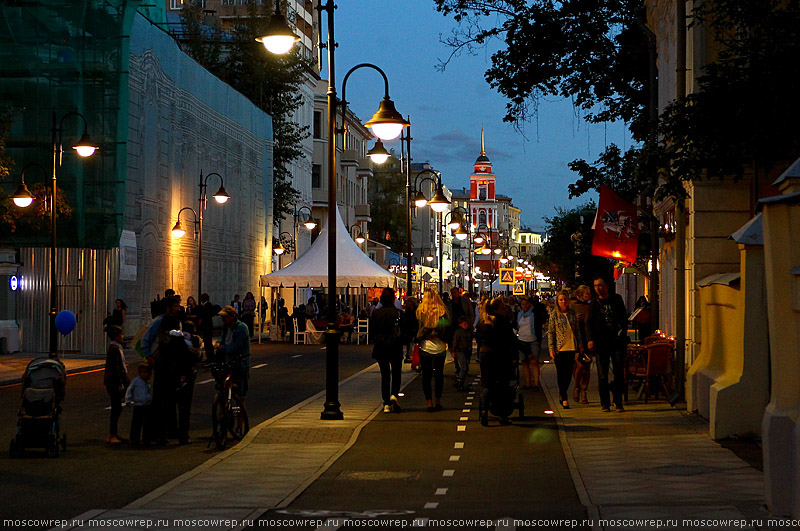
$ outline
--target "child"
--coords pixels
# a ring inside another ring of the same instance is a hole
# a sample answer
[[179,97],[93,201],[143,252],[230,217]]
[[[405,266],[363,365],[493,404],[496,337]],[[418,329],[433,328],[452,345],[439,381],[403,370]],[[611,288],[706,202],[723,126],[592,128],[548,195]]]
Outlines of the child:
[[132,444],[137,445],[142,441],[149,442],[150,436],[150,423],[149,421],[152,396],[149,384],[150,374],[150,367],[146,364],[141,364],[138,368],[138,375],[132,382],[128,388],[125,397],[126,404],[133,404],[133,410],[131,426],[130,440]]
[[108,444],[116,445],[127,441],[118,435],[118,421],[122,411],[122,400],[129,382],[128,378],[124,352],[121,344],[124,333],[122,328],[115,325],[107,325],[105,330],[110,341],[107,352],[104,375],[104,384],[109,395],[111,403],[110,425],[109,434],[106,440]]
[[452,344],[452,348],[457,364],[457,370],[455,387],[461,391],[465,390],[465,386],[464,382],[469,371],[469,367],[472,351],[472,331],[470,321],[465,315],[458,318],[458,327],[455,331]]

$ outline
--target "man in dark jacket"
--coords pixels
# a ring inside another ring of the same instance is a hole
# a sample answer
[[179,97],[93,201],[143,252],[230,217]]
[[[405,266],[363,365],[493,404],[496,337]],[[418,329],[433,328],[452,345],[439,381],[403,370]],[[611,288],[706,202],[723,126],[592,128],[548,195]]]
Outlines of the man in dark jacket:
[[213,360],[214,356],[213,333],[213,318],[219,310],[214,307],[210,302],[209,293],[204,293],[200,295],[200,307],[199,311],[200,321],[200,330],[203,341],[205,354],[208,361]]
[[398,397],[400,389],[403,358],[403,346],[405,342],[403,334],[402,312],[394,307],[395,294],[392,288],[386,287],[382,292],[380,299],[382,307],[373,312],[369,325],[370,334],[374,340],[374,346],[372,356],[379,364],[381,375],[381,393],[384,406],[384,413],[401,412]]
[[[609,387],[613,396],[614,403],[617,411],[624,411],[622,400],[622,395],[624,383],[624,366],[627,341],[627,313],[622,297],[618,294],[610,294],[608,286],[604,278],[599,276],[594,281],[594,288],[598,298],[592,301],[589,320],[589,325],[593,340],[588,343],[589,350],[594,350],[598,358],[597,368],[598,376],[598,389],[600,397],[602,412],[610,412]],[[609,385],[608,374],[610,364],[614,377],[613,384]]]

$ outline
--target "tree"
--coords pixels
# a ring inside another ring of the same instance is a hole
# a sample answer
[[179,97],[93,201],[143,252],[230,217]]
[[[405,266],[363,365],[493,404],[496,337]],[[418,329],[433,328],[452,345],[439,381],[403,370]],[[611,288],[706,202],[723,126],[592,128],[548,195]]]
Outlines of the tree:
[[505,120],[518,124],[530,116],[531,107],[535,110],[540,98],[546,96],[571,97],[577,106],[587,111],[587,119],[593,122],[627,120],[635,137],[645,135],[648,127],[642,111],[647,102],[646,82],[648,74],[646,38],[639,26],[640,0],[533,0],[434,0],[437,10],[454,18],[460,24],[445,41],[454,51],[439,67],[444,68],[453,57],[465,51],[470,52],[492,40],[502,40],[501,48],[492,55],[492,66],[485,72],[485,80],[508,99]]
[[591,284],[593,275],[599,273],[606,274],[610,268],[610,262],[605,258],[590,255],[592,236],[591,222],[597,206],[591,201],[583,205],[569,210],[556,206],[556,215],[545,219],[548,239],[544,242],[540,253],[534,256],[534,262],[536,269],[545,273],[552,278],[567,284]]
[[293,121],[293,113],[299,109],[303,102],[299,89],[303,84],[310,67],[309,63],[301,58],[297,49],[284,56],[278,56],[265,52],[263,46],[255,41],[256,37],[262,35],[274,12],[274,6],[267,6],[253,0],[247,0],[246,15],[228,34],[223,34],[219,27],[211,28],[201,23],[203,14],[198,3],[189,4],[183,9],[185,38],[181,42],[182,49],[212,73],[246,97],[255,105],[272,116],[274,138],[273,157],[274,175],[273,209],[276,219],[294,215],[294,205],[299,198],[299,193],[292,186],[289,164],[303,156],[302,141],[307,137],[309,128]]
[[369,181],[369,201],[371,205],[371,220],[370,225],[372,230],[371,239],[385,244],[400,252],[404,252],[407,247],[407,213],[405,199],[405,177],[399,160],[393,154],[385,163],[375,167],[373,171],[373,177]]

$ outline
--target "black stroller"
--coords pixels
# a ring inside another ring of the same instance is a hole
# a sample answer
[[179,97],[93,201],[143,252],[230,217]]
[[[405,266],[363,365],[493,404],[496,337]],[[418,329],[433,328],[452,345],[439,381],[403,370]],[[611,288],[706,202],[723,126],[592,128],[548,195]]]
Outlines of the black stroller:
[[520,375],[518,363],[514,363],[514,370],[508,386],[493,383],[491,374],[484,382],[484,374],[480,375],[484,384],[484,388],[479,398],[479,416],[482,426],[488,426],[488,413],[503,419],[511,416],[514,410],[518,410],[519,418],[524,418],[524,398],[522,392],[519,391]]
[[66,435],[61,433],[60,424],[61,404],[65,396],[66,372],[64,364],[56,359],[38,358],[31,361],[25,369],[22,392],[22,403],[18,413],[17,432],[10,444],[10,457],[22,456],[26,448],[44,448],[48,456],[57,457],[60,450],[66,450]]

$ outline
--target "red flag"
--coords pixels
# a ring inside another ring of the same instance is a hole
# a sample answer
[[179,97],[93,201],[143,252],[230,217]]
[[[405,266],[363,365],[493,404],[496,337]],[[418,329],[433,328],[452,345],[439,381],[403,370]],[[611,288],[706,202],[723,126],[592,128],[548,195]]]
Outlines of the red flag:
[[610,258],[631,263],[635,262],[637,255],[639,231],[635,206],[619,197],[612,189],[606,186],[600,186],[600,192],[599,203],[594,224],[594,234],[591,254]]

